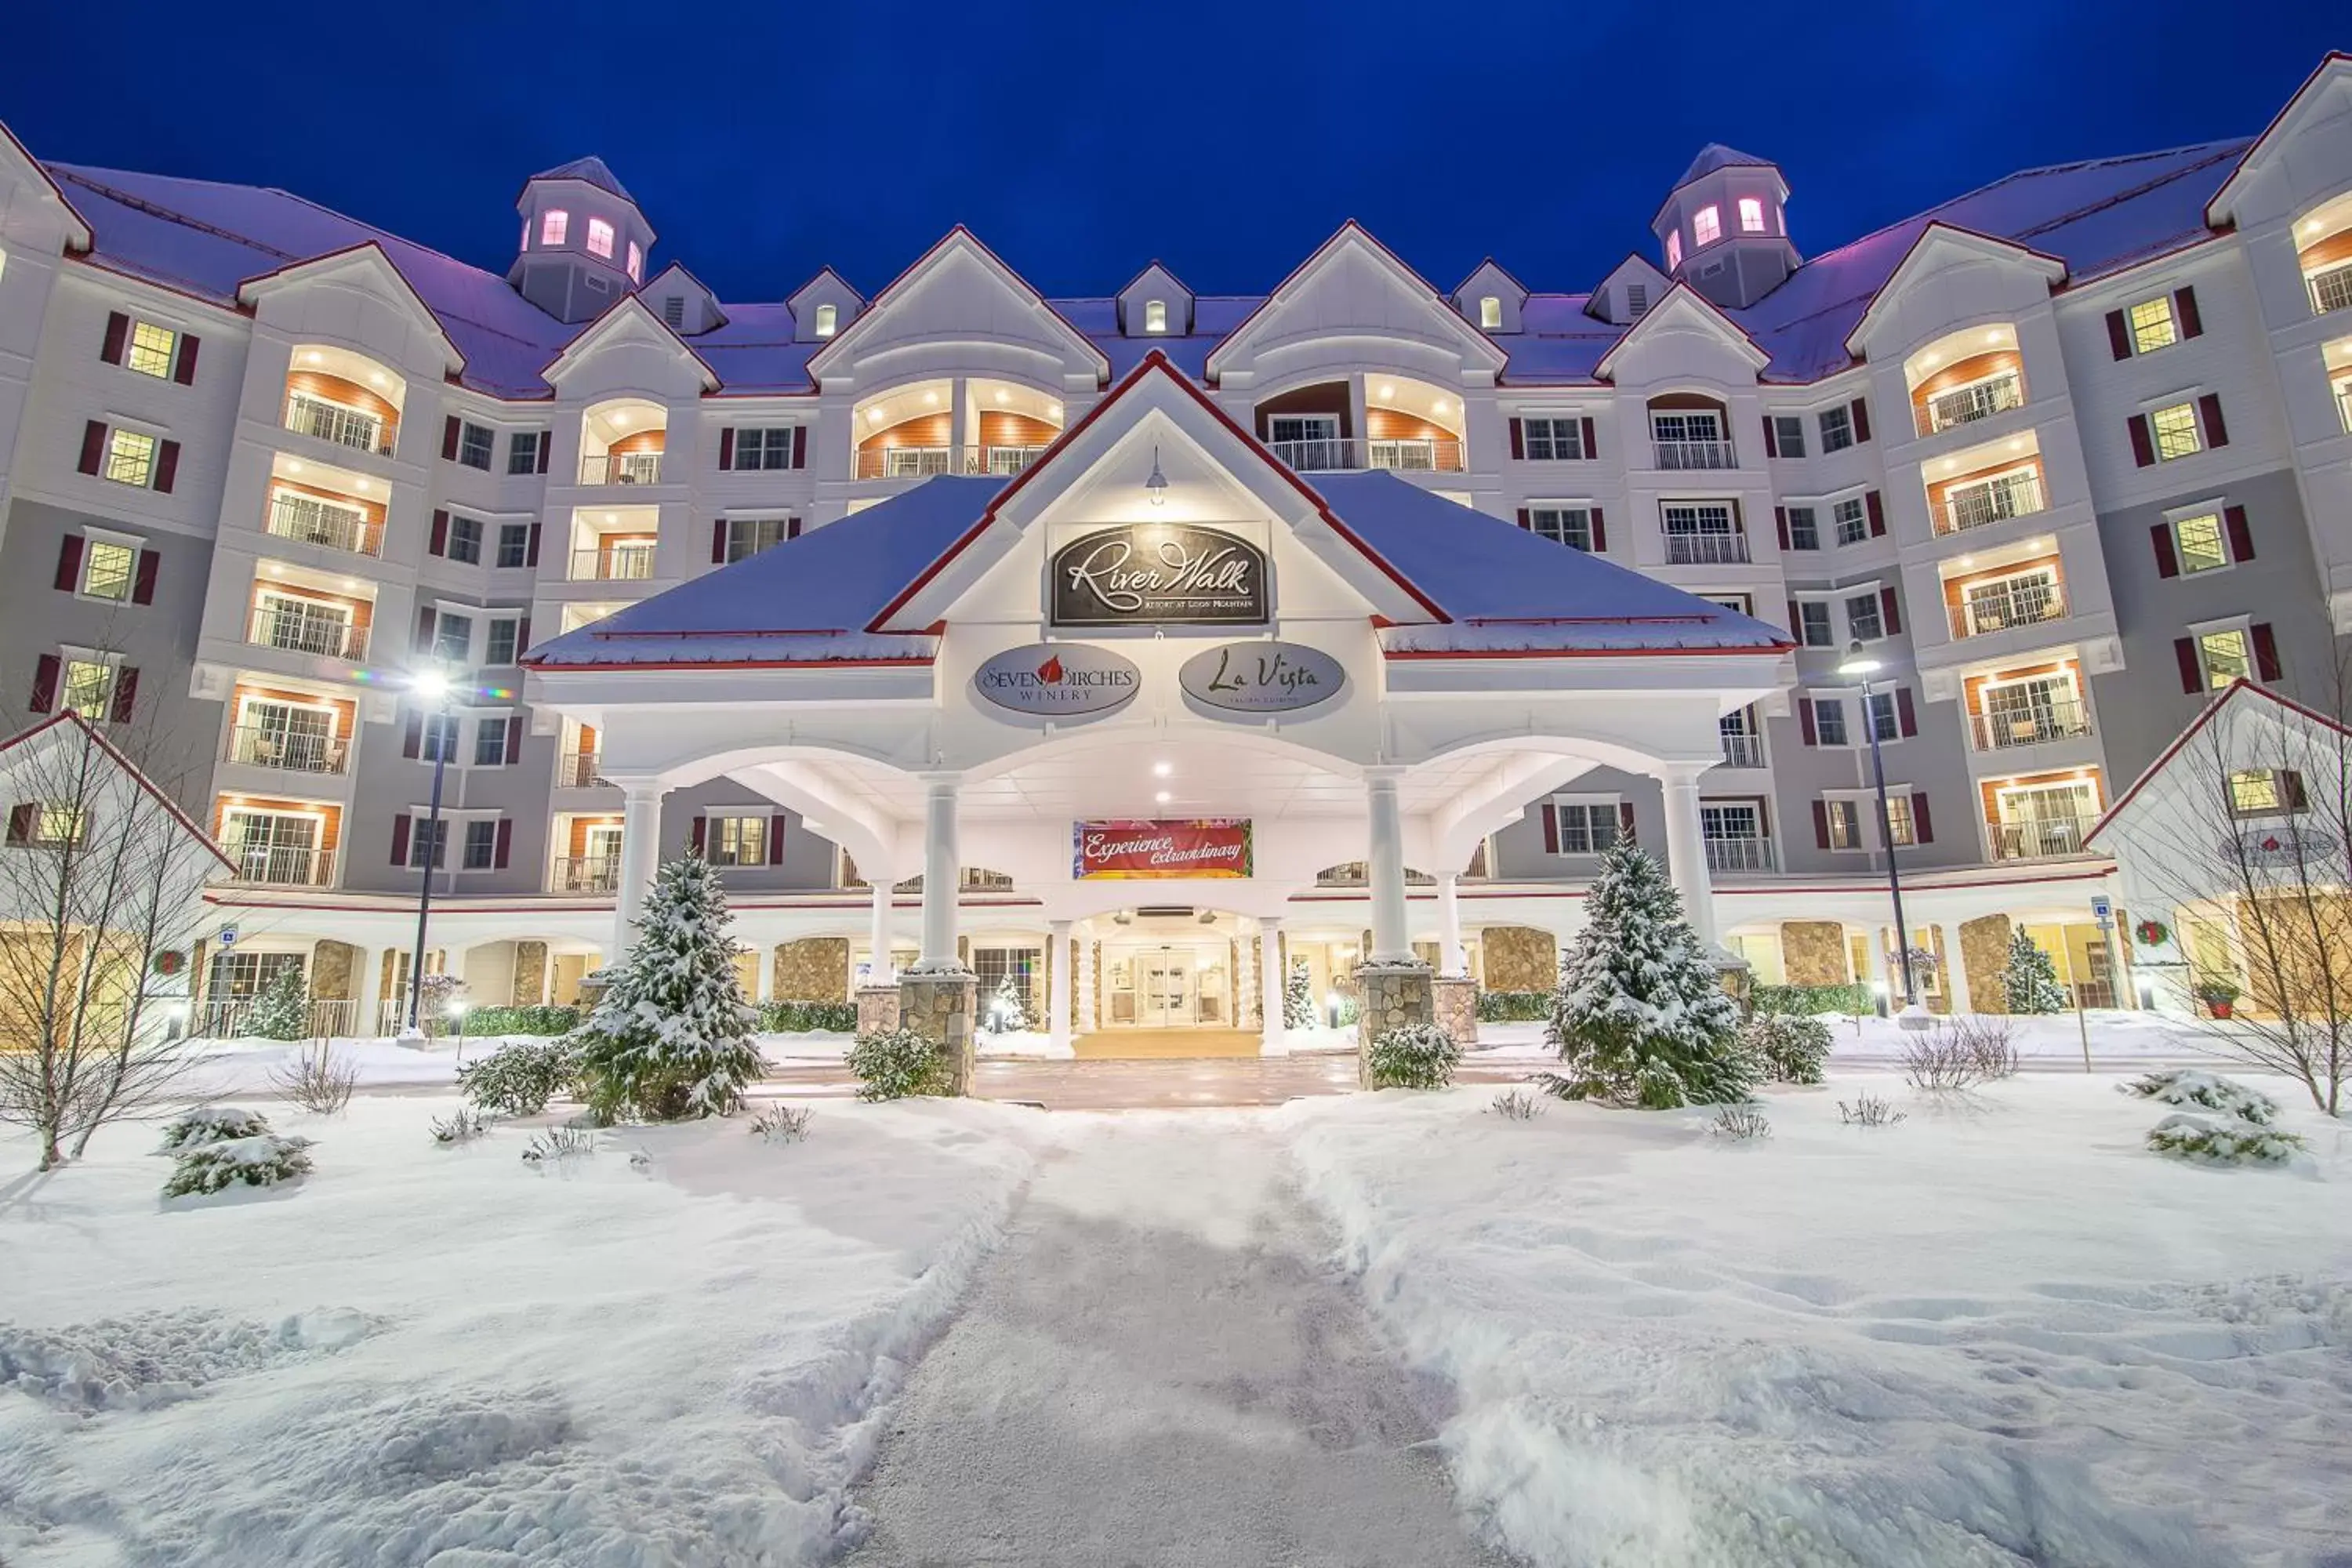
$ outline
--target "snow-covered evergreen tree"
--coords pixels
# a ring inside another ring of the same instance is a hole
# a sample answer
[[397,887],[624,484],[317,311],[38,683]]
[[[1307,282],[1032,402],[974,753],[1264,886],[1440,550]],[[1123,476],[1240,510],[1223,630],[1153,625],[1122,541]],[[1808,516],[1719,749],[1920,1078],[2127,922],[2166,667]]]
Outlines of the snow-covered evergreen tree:
[[1318,1020],[1318,1012],[1312,993],[1311,974],[1308,963],[1302,960],[1293,962],[1286,977],[1283,1005],[1283,1022],[1286,1028],[1307,1028],[1314,1026]]
[[2072,1000],[2059,981],[2051,956],[2035,944],[2021,925],[2013,928],[2002,977],[2010,1013],[2020,1015],[2046,1014],[2065,1011],[2072,1006]]
[[1758,1067],[1737,1042],[1738,1007],[1721,987],[1660,864],[1629,840],[1621,839],[1605,856],[1585,902],[1589,923],[1563,961],[1546,1035],[1567,1068],[1548,1085],[1564,1098],[1602,1100],[1655,1109],[1744,1100],[1754,1084]]
[[589,1017],[567,1040],[579,1049],[582,1077],[592,1110],[614,1118],[626,1113],[656,1121],[729,1113],[741,1105],[744,1085],[761,1071],[761,1058],[748,1035],[757,1017],[741,994],[729,931],[731,921],[718,877],[698,853],[663,864],[635,926],[639,933],[621,963],[604,971],[607,989]]
[[992,1033],[1001,1034],[1025,1031],[1031,1027],[1027,1015],[1025,998],[1014,973],[1009,968],[983,1008],[983,1023]]
[[246,1032],[254,1037],[280,1040],[298,1040],[310,1036],[310,1013],[303,964],[298,962],[282,965],[255,997],[250,1009]]

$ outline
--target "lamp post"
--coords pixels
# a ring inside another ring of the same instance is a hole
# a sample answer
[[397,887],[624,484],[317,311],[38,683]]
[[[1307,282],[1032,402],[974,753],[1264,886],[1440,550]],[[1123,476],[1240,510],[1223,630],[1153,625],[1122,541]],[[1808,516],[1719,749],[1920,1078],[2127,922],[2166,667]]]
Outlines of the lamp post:
[[1863,721],[1868,734],[1880,828],[1888,860],[1888,871],[1906,1015],[1919,1007],[1909,933],[1904,914],[1896,848],[1892,835],[1887,792],[1874,711],[1872,705],[1873,676],[1883,668],[1880,660],[1870,655],[1857,637],[1851,644],[1837,673],[1856,679],[1864,695]]
[[436,668],[418,670],[410,679],[410,691],[422,701],[433,704],[434,769],[431,785],[427,832],[429,842],[422,859],[416,931],[408,1000],[407,1025],[399,1037],[403,1041],[420,1041],[425,1037],[421,1026],[421,1000],[435,862],[442,854],[441,802],[449,736],[446,721],[454,691],[445,674]]

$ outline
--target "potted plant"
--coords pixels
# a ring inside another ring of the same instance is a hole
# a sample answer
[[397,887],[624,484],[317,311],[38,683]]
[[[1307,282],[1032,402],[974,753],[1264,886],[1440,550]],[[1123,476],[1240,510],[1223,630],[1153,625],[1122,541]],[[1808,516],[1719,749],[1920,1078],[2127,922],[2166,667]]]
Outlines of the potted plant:
[[2207,980],[2198,984],[2194,991],[2197,999],[2205,1005],[2213,1018],[2226,1020],[2232,1016],[2234,1003],[2242,994],[2236,984],[2221,980]]

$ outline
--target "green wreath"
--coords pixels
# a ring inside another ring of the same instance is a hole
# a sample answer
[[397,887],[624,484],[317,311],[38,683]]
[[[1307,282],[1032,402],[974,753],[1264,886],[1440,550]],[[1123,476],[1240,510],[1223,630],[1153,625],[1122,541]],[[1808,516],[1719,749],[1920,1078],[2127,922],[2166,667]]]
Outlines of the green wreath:
[[2165,943],[2169,940],[2171,932],[2163,922],[2154,920],[2144,920],[2134,926],[2134,936],[2140,944],[2152,947]]

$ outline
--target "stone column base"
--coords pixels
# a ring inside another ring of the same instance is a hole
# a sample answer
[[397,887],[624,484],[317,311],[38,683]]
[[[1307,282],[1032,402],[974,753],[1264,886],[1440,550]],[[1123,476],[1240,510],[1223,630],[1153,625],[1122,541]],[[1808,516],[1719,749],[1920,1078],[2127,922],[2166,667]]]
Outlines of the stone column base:
[[968,1094],[975,1054],[975,1027],[977,1016],[977,979],[971,972],[937,971],[903,976],[898,984],[898,1013],[900,1025],[946,1047],[950,1066],[951,1094]]
[[895,984],[885,985],[869,985],[857,988],[855,998],[856,1005],[856,1032],[860,1034],[890,1030],[898,1026],[900,1012],[899,987]]
[[1379,1035],[1393,1028],[1434,1022],[1434,971],[1427,964],[1414,961],[1380,964],[1365,963],[1355,971],[1360,1015],[1358,1026],[1360,1086],[1369,1088],[1369,1047]]
[[1478,1024],[1475,1009],[1477,984],[1468,977],[1438,976],[1432,981],[1433,1020],[1457,1046],[1466,1050],[1475,1046]]

